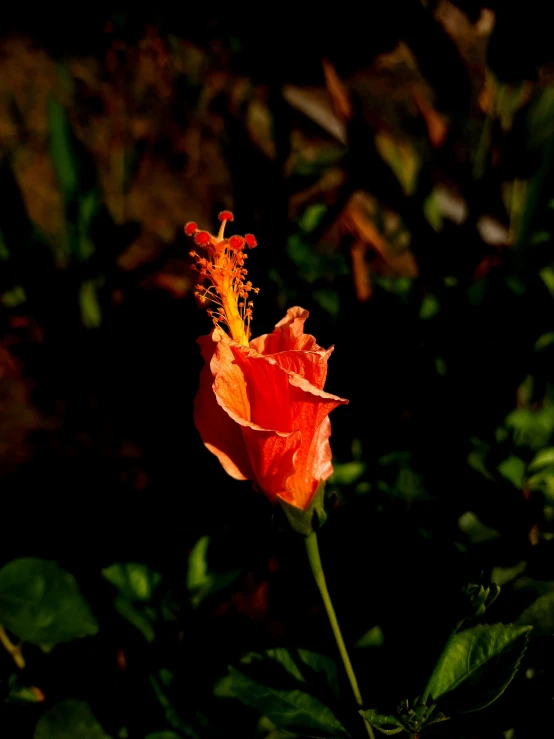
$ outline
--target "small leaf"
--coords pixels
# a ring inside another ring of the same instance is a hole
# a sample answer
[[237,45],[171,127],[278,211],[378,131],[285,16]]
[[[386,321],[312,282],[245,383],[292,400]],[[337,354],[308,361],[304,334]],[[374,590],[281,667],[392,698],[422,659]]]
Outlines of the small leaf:
[[533,459],[528,466],[529,471],[534,472],[543,468],[554,464],[554,447],[549,447],[543,449],[537,453]]
[[537,340],[535,344],[535,349],[538,353],[538,351],[542,351],[550,346],[554,343],[554,332],[547,332],[549,333],[542,334]]
[[554,632],[554,592],[550,592],[542,595],[536,600],[521,614],[516,623],[520,625],[528,625],[533,627],[533,637],[551,637]]
[[216,572],[210,571],[207,558],[210,541],[210,536],[203,536],[197,542],[189,555],[187,575],[187,588],[190,592],[192,605],[196,608],[208,596],[222,590],[230,585],[240,574],[240,569],[231,570],[224,572]]
[[511,567],[493,567],[490,578],[492,582],[496,582],[500,587],[513,580],[524,572],[527,566],[527,562],[523,560]]
[[375,647],[383,646],[384,638],[383,632],[380,626],[376,625],[368,631],[356,641],[354,646],[358,648]]
[[64,198],[67,202],[71,200],[78,188],[79,176],[79,167],[77,158],[73,150],[71,130],[65,109],[55,100],[51,99],[48,102],[48,118],[50,141],[50,151],[53,163]]
[[515,487],[520,488],[522,486],[525,473],[525,464],[523,460],[515,456],[511,456],[498,465],[498,471],[503,477],[511,482]]
[[334,467],[333,474],[330,480],[330,484],[341,486],[346,486],[351,485],[359,479],[364,473],[366,469],[366,465],[364,462],[356,460],[341,464],[335,464]]
[[327,211],[327,206],[322,203],[315,203],[315,204],[308,206],[300,218],[299,225],[302,231],[309,233],[316,229]]
[[35,730],[34,739],[109,739],[96,719],[87,703],[74,700],[67,700],[55,705],[40,718]]
[[400,720],[394,715],[387,715],[379,714],[375,709],[368,709],[358,712],[375,728],[387,735],[393,735],[405,730],[404,726]]
[[10,562],[0,570],[0,623],[23,640],[36,644],[54,644],[96,634],[99,626],[80,592],[75,578],[58,566],[55,562],[34,558],[22,558]]
[[435,316],[440,310],[440,305],[436,297],[432,295],[428,295],[424,297],[421,305],[419,314],[419,318],[423,320],[427,320]]
[[161,581],[161,574],[150,569],[147,565],[133,562],[127,563],[118,563],[102,570],[103,577],[116,587],[122,595],[134,601],[151,601],[155,589]]
[[148,680],[165,715],[165,719],[168,724],[179,732],[179,736],[187,737],[187,739],[199,739],[195,730],[181,719],[180,713],[176,710],[165,689],[172,678],[171,672],[164,669],[159,672],[158,677],[151,675]]
[[454,705],[457,710],[463,712],[475,711],[487,706],[501,695],[514,677],[524,652],[531,627],[497,624],[495,625],[481,625],[463,631],[455,635],[431,680],[430,693],[435,700],[441,698]]
[[142,634],[148,643],[152,643],[156,637],[156,633],[153,625],[152,620],[146,612],[128,598],[122,595],[118,595],[114,601],[114,606],[117,612],[131,624],[137,628]]
[[9,679],[9,691],[7,700],[11,702],[22,703],[37,703],[45,701],[45,697],[41,690],[37,687],[24,682],[18,674],[12,674]]
[[98,294],[98,289],[99,285],[97,280],[90,279],[82,282],[79,291],[79,301],[80,305],[82,322],[85,327],[90,329],[97,328],[101,325],[102,319],[102,314]]
[[472,543],[479,544],[499,538],[499,533],[495,530],[485,524],[471,511],[467,511],[458,519],[458,525],[462,532],[466,534]]
[[180,735],[172,731],[162,731],[160,732],[155,732],[147,735],[145,739],[181,739]]

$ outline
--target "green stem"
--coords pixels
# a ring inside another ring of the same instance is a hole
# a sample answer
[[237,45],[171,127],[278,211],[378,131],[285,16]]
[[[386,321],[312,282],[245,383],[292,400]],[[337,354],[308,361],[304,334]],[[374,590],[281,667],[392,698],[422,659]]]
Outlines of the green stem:
[[21,652],[21,647],[12,643],[3,627],[0,624],[0,643],[11,656],[14,662],[19,669],[25,669],[25,661]]
[[[325,608],[339,651],[341,658],[357,704],[361,709],[363,706],[363,701],[356,677],[345,644],[327,586],[325,577],[321,561],[316,533],[312,532],[305,540],[306,550],[314,578],[321,595]],[[364,722],[367,732],[371,739],[376,739],[372,728],[368,721],[364,718]]]
[[461,619],[456,625],[449,637],[442,650],[426,685],[422,696],[418,703],[425,706],[429,697],[432,683],[436,675],[441,667],[447,652],[455,636],[462,625],[465,619]]

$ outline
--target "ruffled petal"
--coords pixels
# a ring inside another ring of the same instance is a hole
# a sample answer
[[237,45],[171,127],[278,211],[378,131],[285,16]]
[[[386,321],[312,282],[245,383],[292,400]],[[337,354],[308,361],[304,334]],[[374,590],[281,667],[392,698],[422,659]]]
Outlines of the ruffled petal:
[[296,306],[287,310],[287,315],[277,323],[272,333],[263,335],[250,342],[250,346],[261,354],[268,355],[290,350],[311,351],[321,350],[313,336],[304,333],[304,324],[309,315],[308,311],[298,306]]

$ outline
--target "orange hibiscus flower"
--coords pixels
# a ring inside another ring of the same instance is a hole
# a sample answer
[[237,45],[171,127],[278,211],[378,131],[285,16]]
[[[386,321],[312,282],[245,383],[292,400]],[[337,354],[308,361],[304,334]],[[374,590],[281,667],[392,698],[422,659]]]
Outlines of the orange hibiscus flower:
[[[207,257],[200,257],[193,251],[203,282],[196,287],[201,302],[211,298],[219,307],[212,315],[215,326],[210,334],[198,339],[205,362],[194,407],[195,423],[207,448],[216,455],[228,474],[237,479],[248,479],[273,502],[280,498],[303,511],[308,508],[320,483],[332,474],[329,412],[348,401],[324,391],[328,359],[334,347],[326,350],[318,346],[314,337],[304,333],[304,323],[309,313],[300,307],[292,307],[271,333],[250,340],[251,303],[246,299],[253,286],[245,280],[244,247],[255,245],[254,236],[222,238],[226,220],[232,220],[231,213],[220,214],[222,226],[217,237],[196,229],[195,224],[188,224],[184,231],[194,236],[197,244],[206,248]],[[227,325],[231,337],[224,331],[221,324]]]

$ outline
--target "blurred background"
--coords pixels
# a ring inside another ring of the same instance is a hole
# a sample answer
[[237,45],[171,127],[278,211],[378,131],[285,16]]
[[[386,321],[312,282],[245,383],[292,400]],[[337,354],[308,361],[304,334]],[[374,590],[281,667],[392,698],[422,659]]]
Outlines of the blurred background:
[[201,363],[196,338],[211,331],[209,318],[195,305],[186,221],[214,231],[221,208],[234,210],[231,233],[254,232],[260,244],[249,260],[250,278],[261,290],[255,301],[253,334],[267,333],[293,304],[311,311],[306,328],[323,347],[335,344],[326,389],[351,401],[332,415],[335,474],[328,485],[330,516],[319,538],[330,587],[368,703],[392,709],[405,697],[418,695],[456,620],[466,584],[498,582],[503,589],[486,620],[514,622],[540,597],[542,605],[522,668],[506,694],[489,709],[438,725],[435,736],[503,738],[548,736],[554,720],[554,176],[554,51],[546,3],[392,0],[364,8],[349,2],[327,9],[294,5],[215,9],[208,3],[108,10],[101,5],[2,8],[0,24],[0,566],[23,556],[55,561],[74,577],[100,628],[96,636],[43,649],[29,644],[23,674],[0,649],[0,737],[31,738],[43,713],[63,700],[91,710],[103,729],[93,737],[217,737],[288,737],[217,688],[229,665],[248,651],[286,644],[336,655],[330,632],[299,543],[276,532],[266,500],[226,476],[193,427],[192,408]]

